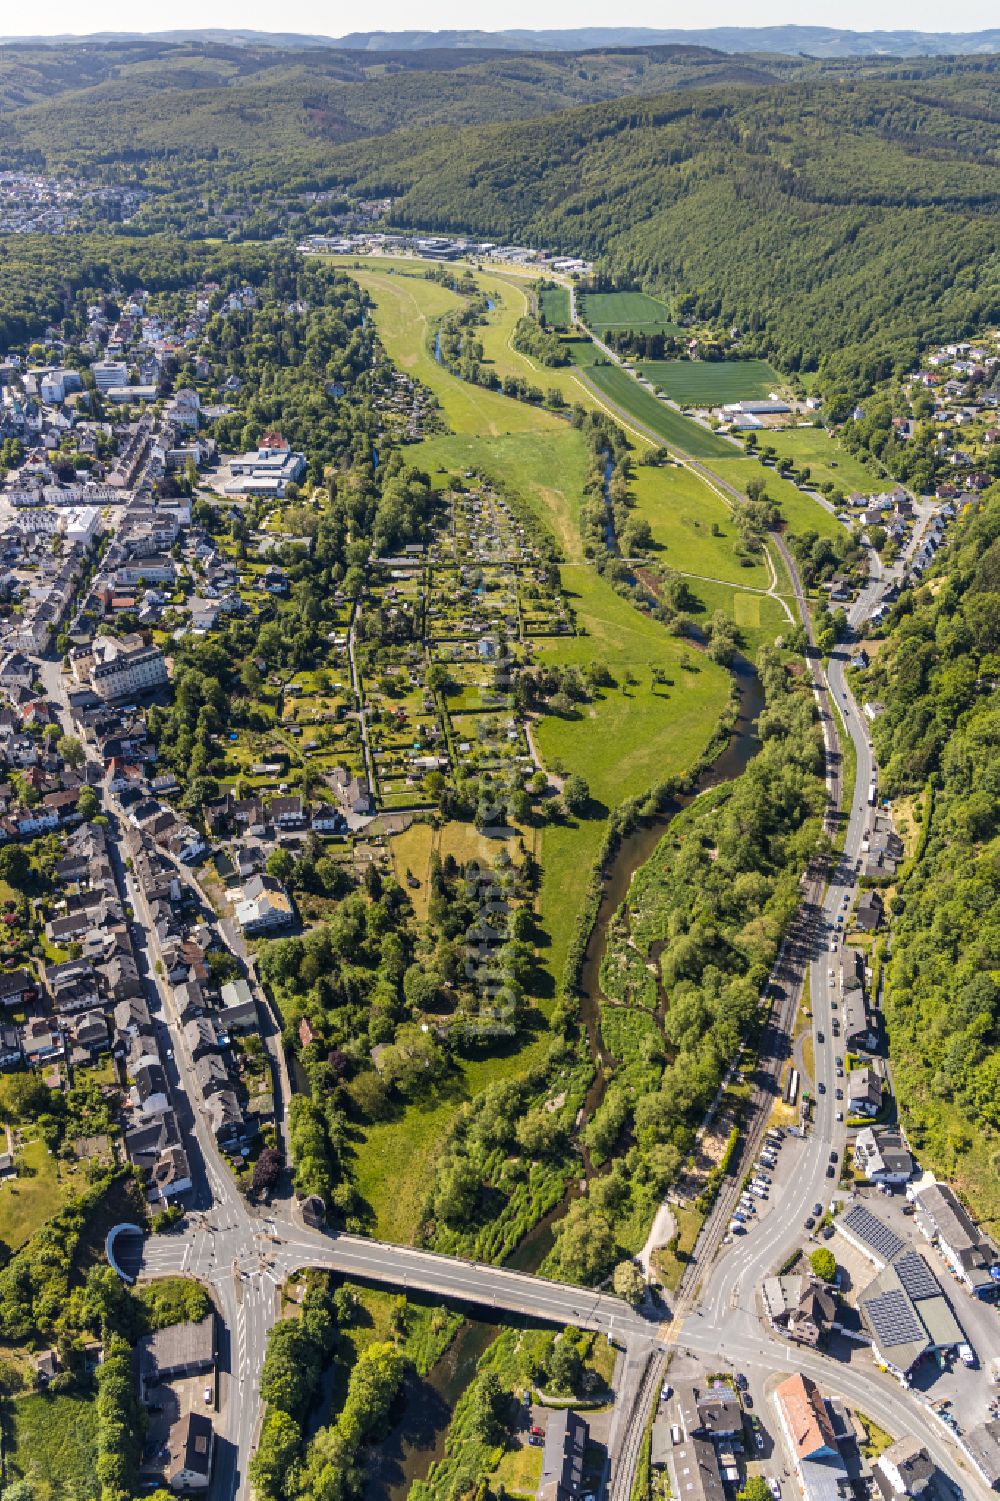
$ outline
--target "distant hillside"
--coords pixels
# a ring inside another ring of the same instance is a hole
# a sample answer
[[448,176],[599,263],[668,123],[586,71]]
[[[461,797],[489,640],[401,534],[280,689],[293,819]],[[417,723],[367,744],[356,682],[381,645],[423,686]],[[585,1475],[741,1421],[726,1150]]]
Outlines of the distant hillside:
[[854,57],[875,56],[898,57],[968,55],[1000,51],[1000,29],[964,33],[903,31],[856,32],[832,27],[792,26],[673,29],[595,27],[563,30],[453,31],[361,32],[338,38],[337,45],[348,48],[399,51],[426,48],[488,47],[545,51],[577,51],[596,48],[647,46],[674,44],[701,45],[732,53],[773,53],[819,57]]
[[756,353],[777,359],[786,370],[820,371],[825,391],[856,391],[909,366],[926,340],[965,334],[1000,316],[1000,240],[995,209],[1000,197],[994,106],[1000,59],[986,58],[962,66],[942,65],[939,77],[858,79],[851,88],[823,79],[748,89],[715,88],[600,104],[533,122],[399,133],[390,141],[360,141],[334,149],[328,163],[346,187],[392,194],[395,223],[548,246],[602,260],[607,273],[664,295],[684,312],[747,330]]
[[510,30],[494,32],[478,30],[355,32],[339,38],[308,34],[217,28],[116,33],[0,38],[0,43],[56,47],[82,44],[116,44],[139,41],[215,44],[233,47],[278,47],[290,51],[333,48],[360,51],[400,53],[430,50],[499,50],[517,52],[574,52],[606,48],[675,45],[702,46],[733,54],[762,53],[819,58],[877,57],[900,58],[988,54],[1000,51],[1000,29],[965,32],[928,32],[904,30],[860,32],[833,27],[787,25],[767,27],[670,28],[598,27],[552,30]]

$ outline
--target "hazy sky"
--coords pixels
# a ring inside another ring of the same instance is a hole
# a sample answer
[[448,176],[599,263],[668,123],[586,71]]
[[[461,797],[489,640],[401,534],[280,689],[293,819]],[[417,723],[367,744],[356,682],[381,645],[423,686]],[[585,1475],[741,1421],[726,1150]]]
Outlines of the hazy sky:
[[338,37],[350,31],[462,28],[554,28],[590,25],[639,25],[665,28],[720,25],[823,24],[855,29],[973,30],[997,25],[997,0],[966,0],[960,5],[942,8],[935,0],[839,0],[824,12],[802,0],[760,0],[749,6],[742,0],[718,0],[711,6],[670,5],[647,0],[629,0],[625,5],[607,0],[506,0],[502,7],[480,0],[370,0],[362,7],[328,4],[318,0],[285,0],[277,7],[272,0],[174,0],[137,5],[131,0],[50,0],[44,7],[8,6],[0,8],[0,34],[13,36],[89,32],[103,30],[153,30],[215,26],[307,32]]

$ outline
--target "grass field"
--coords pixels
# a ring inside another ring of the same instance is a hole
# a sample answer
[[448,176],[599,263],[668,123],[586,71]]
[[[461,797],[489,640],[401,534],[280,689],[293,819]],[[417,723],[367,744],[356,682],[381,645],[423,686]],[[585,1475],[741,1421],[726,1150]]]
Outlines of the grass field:
[[0,1239],[14,1251],[26,1243],[38,1228],[60,1208],[65,1199],[83,1190],[88,1180],[81,1166],[57,1163],[41,1139],[27,1141],[19,1155],[19,1161],[29,1169],[29,1175],[15,1177],[0,1185]]
[[437,396],[448,425],[456,432],[493,436],[512,432],[556,430],[562,424],[551,414],[455,378],[435,360],[428,343],[436,319],[465,305],[458,295],[421,276],[366,268],[354,273],[359,283],[368,291],[374,303],[380,336],[391,359],[403,370],[421,381]]
[[577,367],[584,368],[606,361],[606,357],[590,339],[580,338],[568,338],[563,341],[570,358]]
[[734,401],[766,398],[780,383],[780,378],[767,362],[758,360],[708,361],[673,360],[643,363],[638,367],[646,377],[681,405],[714,406]]
[[735,487],[744,490],[750,479],[755,476],[763,478],[767,494],[780,505],[782,513],[791,531],[800,534],[810,531],[830,537],[843,535],[843,527],[833,514],[790,481],[782,479],[775,470],[761,464],[757,459],[732,457],[710,461],[712,470]]
[[[756,561],[751,568],[742,567],[734,552],[738,531],[732,510],[697,474],[682,466],[671,465],[662,467],[636,467],[630,490],[635,502],[635,514],[649,520],[658,560],[678,570],[763,588],[768,587],[769,575],[763,561]],[[713,524],[719,535],[712,534]]]
[[60,1501],[63,1497],[72,1495],[76,1501],[88,1501],[98,1495],[100,1487],[94,1472],[96,1457],[96,1410],[94,1402],[67,1395],[32,1395],[18,1397],[10,1406],[13,1422],[13,1450],[8,1452],[9,1467],[19,1475],[36,1481],[33,1493],[40,1501]]
[[570,294],[567,288],[560,286],[543,289],[539,295],[539,309],[549,326],[558,329],[568,328],[570,324]]
[[566,422],[555,422],[554,430],[535,433],[525,432],[486,439],[470,434],[437,436],[408,451],[414,461],[433,471],[438,465],[462,474],[470,466],[511,489],[550,530],[567,562],[583,559],[579,522],[579,511],[587,469],[587,453],[583,437]]
[[[778,636],[788,633],[793,627],[779,600],[771,595],[742,591],[724,584],[693,578],[687,581],[698,605],[689,612],[696,624],[705,625],[716,610],[722,610],[734,620],[740,629],[744,654],[753,661],[761,646],[773,643]],[[794,614],[794,606],[789,598],[788,602]]]
[[587,369],[587,376],[594,386],[627,416],[631,416],[649,430],[664,444],[673,445],[694,457],[704,459],[729,458],[738,452],[732,444],[685,417],[658,399],[618,366],[606,365]]
[[480,1060],[462,1060],[457,1070],[424,1098],[402,1110],[396,1118],[367,1126],[355,1148],[355,1181],[359,1193],[368,1205],[373,1215],[372,1234],[402,1244],[411,1244],[419,1226],[421,1206],[433,1180],[441,1142],[461,1105],[492,1083],[519,1076],[543,1062],[549,1047],[549,1034],[544,1031],[507,1055],[496,1055]]
[[671,319],[665,304],[641,292],[583,293],[580,298],[581,312],[584,322],[599,332],[613,328],[625,328],[635,330],[654,330],[675,333],[682,331]]
[[887,481],[879,480],[860,460],[850,453],[822,428],[810,427],[771,431],[758,435],[759,446],[769,445],[774,448],[780,457],[788,457],[798,468],[809,467],[811,482],[817,486],[829,482],[847,495],[854,491],[867,495],[876,493],[887,486]]
[[[592,797],[608,808],[691,766],[706,745],[728,697],[728,674],[628,605],[590,568],[581,566],[562,569],[563,583],[585,634],[548,644],[539,660],[583,666],[594,661],[606,663],[617,682],[576,719],[544,718],[536,727],[535,738],[546,765],[555,761],[587,778]],[[596,817],[575,824],[546,827],[542,848],[541,918],[551,944],[541,957],[553,980],[559,981],[582,894],[582,874],[590,869],[603,836],[604,819]],[[664,670],[668,683],[654,690],[650,671],[655,666]],[[628,671],[638,680],[631,686],[624,682]]]

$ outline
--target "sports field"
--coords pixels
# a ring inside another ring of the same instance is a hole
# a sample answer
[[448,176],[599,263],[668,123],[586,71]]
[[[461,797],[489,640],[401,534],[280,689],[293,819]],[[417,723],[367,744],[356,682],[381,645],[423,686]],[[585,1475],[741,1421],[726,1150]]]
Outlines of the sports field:
[[639,367],[643,375],[681,405],[714,406],[741,400],[764,399],[780,384],[780,378],[766,361],[754,360],[702,361],[673,360],[641,363]]
[[570,323],[570,297],[568,288],[559,286],[543,289],[539,295],[540,310],[549,326],[558,329],[568,328]]
[[679,326],[673,322],[666,305],[642,292],[583,293],[579,299],[583,321],[599,332],[607,329],[621,328],[639,331],[645,330],[681,333]]
[[617,365],[604,365],[587,369],[587,376],[593,383],[626,418],[630,414],[664,444],[673,445],[694,457],[704,459],[731,458],[740,452],[733,444],[714,434],[662,402]]

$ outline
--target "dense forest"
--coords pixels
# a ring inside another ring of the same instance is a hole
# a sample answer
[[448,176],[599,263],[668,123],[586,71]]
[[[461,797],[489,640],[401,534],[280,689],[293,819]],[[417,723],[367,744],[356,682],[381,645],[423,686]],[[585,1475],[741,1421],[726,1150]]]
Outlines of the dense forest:
[[887,791],[896,797],[920,795],[923,818],[922,843],[911,874],[891,899],[893,922],[884,1003],[898,1090],[913,1143],[928,1167],[957,1178],[982,1219],[1000,1221],[1000,986],[996,981],[1000,943],[1000,714],[995,695],[1000,678],[1000,486],[994,486],[976,505],[926,586],[900,597],[886,641],[863,681],[865,693],[882,699],[886,706],[873,731]]

